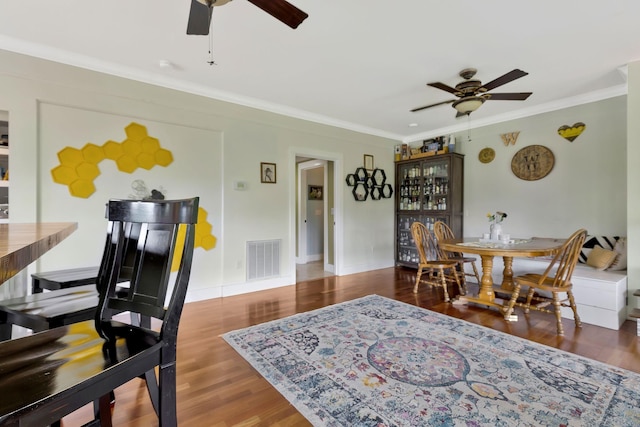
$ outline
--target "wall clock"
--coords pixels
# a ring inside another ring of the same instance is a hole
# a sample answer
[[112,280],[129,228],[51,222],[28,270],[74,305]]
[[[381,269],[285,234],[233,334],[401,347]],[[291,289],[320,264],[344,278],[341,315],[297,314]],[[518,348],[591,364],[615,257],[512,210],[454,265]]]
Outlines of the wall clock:
[[478,157],[480,162],[483,163],[489,163],[494,160],[495,156],[495,152],[492,148],[488,148],[488,147],[481,150]]
[[550,173],[553,168],[555,161],[554,155],[550,149],[544,146],[538,145],[530,145],[519,150],[512,159],[511,164],[512,172],[519,178],[524,180],[531,181],[542,179]]

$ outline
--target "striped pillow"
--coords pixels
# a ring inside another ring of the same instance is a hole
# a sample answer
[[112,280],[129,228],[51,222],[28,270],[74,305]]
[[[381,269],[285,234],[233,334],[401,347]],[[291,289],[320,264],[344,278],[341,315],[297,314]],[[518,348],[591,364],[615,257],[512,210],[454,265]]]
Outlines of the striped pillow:
[[586,263],[590,253],[594,247],[598,246],[604,249],[611,250],[615,247],[616,242],[620,239],[620,236],[587,236],[580,252],[579,259],[579,263]]

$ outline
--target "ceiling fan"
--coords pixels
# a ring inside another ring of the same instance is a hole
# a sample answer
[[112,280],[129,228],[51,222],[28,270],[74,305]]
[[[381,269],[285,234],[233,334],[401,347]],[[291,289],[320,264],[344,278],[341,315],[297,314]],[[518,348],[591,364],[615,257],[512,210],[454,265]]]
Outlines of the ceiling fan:
[[[212,14],[214,6],[221,6],[232,0],[191,0],[191,7],[188,21],[187,34],[192,35],[208,35],[209,33]],[[309,15],[285,0],[247,0],[282,22],[294,29],[298,27]]]
[[411,110],[411,112],[417,112],[432,107],[444,104],[453,103],[452,105],[458,112],[456,117],[467,115],[476,110],[487,100],[511,100],[522,101],[527,99],[533,93],[529,92],[507,93],[487,93],[488,91],[529,74],[517,68],[483,85],[480,80],[473,79],[477,71],[474,67],[461,70],[459,74],[464,80],[456,85],[455,88],[440,82],[427,83],[428,85],[445,91],[453,94],[459,98],[419,107]]

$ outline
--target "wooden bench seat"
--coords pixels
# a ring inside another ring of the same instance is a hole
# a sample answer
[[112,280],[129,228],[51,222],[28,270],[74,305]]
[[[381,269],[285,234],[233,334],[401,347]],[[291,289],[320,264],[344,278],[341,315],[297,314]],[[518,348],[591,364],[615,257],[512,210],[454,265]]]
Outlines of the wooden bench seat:
[[[93,318],[95,314],[99,300],[99,295],[95,284],[57,290],[53,292],[41,293],[0,301],[0,322],[9,328],[0,328],[0,341],[11,339],[11,324],[18,324],[36,332],[72,324]],[[128,288],[118,287],[115,292],[120,296],[126,295]]]
[[53,290],[66,289],[72,287],[86,285],[95,284],[97,279],[99,267],[97,266],[69,269],[50,271],[32,274],[32,293],[34,294],[43,292],[44,289]]

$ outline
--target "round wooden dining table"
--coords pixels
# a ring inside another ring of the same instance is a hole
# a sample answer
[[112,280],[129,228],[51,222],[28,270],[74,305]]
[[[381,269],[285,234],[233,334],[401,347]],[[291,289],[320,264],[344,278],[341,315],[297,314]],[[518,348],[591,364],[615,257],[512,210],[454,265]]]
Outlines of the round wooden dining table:
[[494,307],[502,308],[504,301],[496,297],[492,274],[494,256],[501,256],[504,262],[503,281],[499,289],[510,294],[513,288],[513,276],[512,265],[514,257],[533,257],[553,255],[560,249],[565,240],[549,238],[521,239],[513,239],[506,243],[494,241],[487,241],[477,238],[466,238],[462,239],[447,239],[439,241],[440,248],[445,251],[475,254],[481,256],[482,268],[482,276],[478,295],[465,295],[458,298],[453,304],[464,304],[471,302]]

